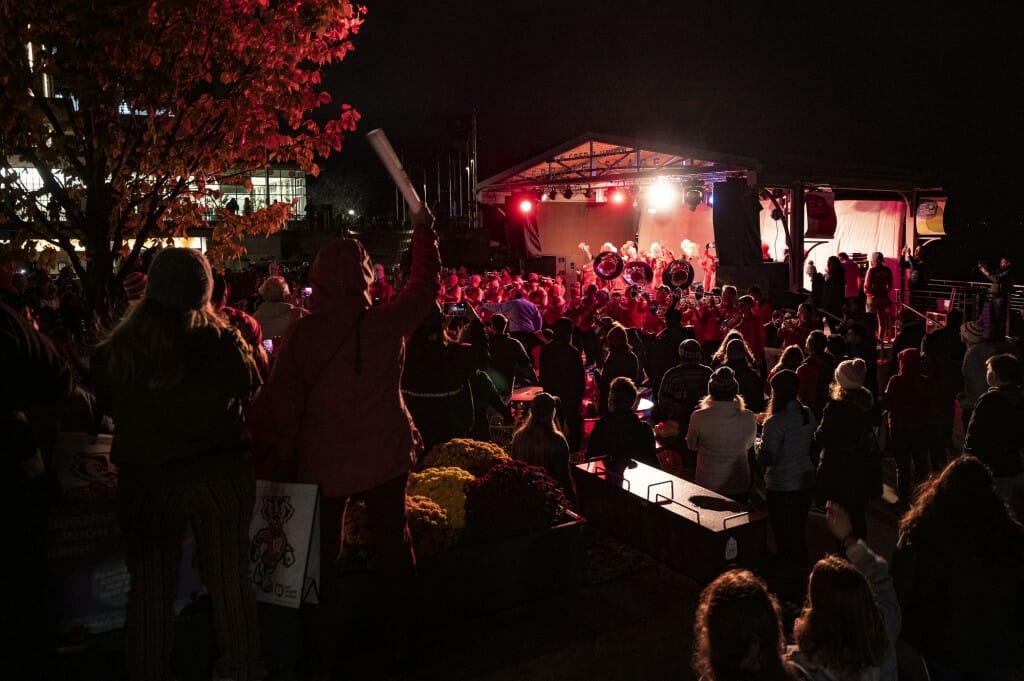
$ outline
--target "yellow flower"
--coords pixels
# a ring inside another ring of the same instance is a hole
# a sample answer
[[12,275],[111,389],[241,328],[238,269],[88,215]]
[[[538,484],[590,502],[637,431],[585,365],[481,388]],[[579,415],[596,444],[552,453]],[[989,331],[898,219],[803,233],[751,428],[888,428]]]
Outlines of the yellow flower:
[[465,526],[465,483],[474,479],[473,475],[464,469],[456,467],[437,467],[410,474],[407,492],[410,496],[421,495],[429,498],[445,510],[451,528],[456,532],[460,532]]
[[465,469],[475,476],[479,477],[487,472],[493,465],[509,459],[506,452],[499,446],[491,443],[461,438],[457,438],[433,447],[424,459],[422,464],[424,468],[445,467],[453,466]]

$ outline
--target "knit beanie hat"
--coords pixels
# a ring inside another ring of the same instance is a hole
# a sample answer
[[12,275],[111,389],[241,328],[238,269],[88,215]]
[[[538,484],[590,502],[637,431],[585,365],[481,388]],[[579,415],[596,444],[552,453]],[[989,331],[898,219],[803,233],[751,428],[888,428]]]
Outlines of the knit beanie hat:
[[961,336],[965,342],[975,344],[980,343],[984,337],[984,328],[983,323],[979,320],[974,320],[963,323],[961,327]]
[[863,387],[866,376],[867,366],[863,359],[857,358],[840,362],[835,371],[835,378],[837,383],[844,389],[854,389]]
[[146,290],[146,298],[154,300],[166,306],[187,309],[200,309],[209,303],[212,289],[212,272],[206,257],[198,250],[187,248],[169,248],[161,251],[154,258],[149,269]]
[[679,355],[682,360],[696,361],[700,361],[702,354],[702,349],[700,343],[694,339],[690,338],[682,341],[678,347],[678,351]]
[[739,388],[734,372],[731,368],[723,366],[717,369],[711,376],[708,385],[708,390],[711,397],[716,400],[729,400],[733,398],[737,395]]

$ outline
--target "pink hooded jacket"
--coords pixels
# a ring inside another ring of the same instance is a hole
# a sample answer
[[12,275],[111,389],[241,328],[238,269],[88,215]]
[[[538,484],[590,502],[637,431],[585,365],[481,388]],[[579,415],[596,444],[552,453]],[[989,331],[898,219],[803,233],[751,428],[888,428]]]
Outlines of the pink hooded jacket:
[[419,455],[419,438],[398,388],[404,366],[406,339],[424,319],[438,295],[440,263],[436,235],[431,227],[417,227],[413,233],[411,278],[391,303],[372,308],[368,290],[374,278],[369,258],[359,241],[338,238],[321,248],[310,270],[312,314],[297,321],[283,344],[269,380],[248,412],[258,476],[280,479],[293,469],[296,482],[319,484],[325,497],[340,497],[371,489],[410,470]]

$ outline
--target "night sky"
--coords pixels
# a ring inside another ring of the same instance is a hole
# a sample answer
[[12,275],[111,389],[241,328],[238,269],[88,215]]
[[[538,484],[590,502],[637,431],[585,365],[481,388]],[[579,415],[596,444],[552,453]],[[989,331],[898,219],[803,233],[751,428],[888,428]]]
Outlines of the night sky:
[[382,126],[411,167],[445,145],[449,119],[477,110],[481,179],[587,131],[678,142],[713,150],[765,158],[781,155],[878,164],[936,172],[956,197],[965,220],[1018,221],[1019,208],[990,197],[1019,194],[1014,175],[1022,145],[1014,139],[1024,98],[1020,90],[1024,68],[1019,33],[1024,11],[1009,3],[967,3],[941,9],[932,4],[797,3],[648,1],[620,2],[492,2],[485,0],[450,0],[438,3],[368,1],[366,23],[355,41],[357,50],[327,75],[337,101],[351,102],[363,115],[362,127],[330,166],[374,164],[362,135]]

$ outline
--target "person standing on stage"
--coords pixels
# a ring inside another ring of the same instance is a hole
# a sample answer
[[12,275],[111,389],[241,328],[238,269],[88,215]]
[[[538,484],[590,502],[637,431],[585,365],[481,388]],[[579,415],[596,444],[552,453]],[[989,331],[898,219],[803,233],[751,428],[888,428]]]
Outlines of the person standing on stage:
[[845,252],[841,252],[837,254],[845,272],[845,297],[847,302],[847,306],[852,310],[854,300],[860,295],[861,279],[859,266]]
[[891,330],[890,325],[892,321],[890,293],[893,287],[893,275],[891,269],[884,264],[884,258],[882,252],[876,252],[872,254],[871,266],[866,273],[864,281],[864,287],[867,298],[867,312],[876,314],[878,321],[878,334],[880,338],[891,337]]
[[1009,298],[1013,287],[1012,272],[1012,264],[1008,258],[1004,257],[1000,261],[1000,268],[995,272],[990,272],[984,263],[979,262],[978,268],[985,277],[991,282],[990,291],[990,323],[988,337],[993,340],[1000,340],[1009,333],[1007,312]]

